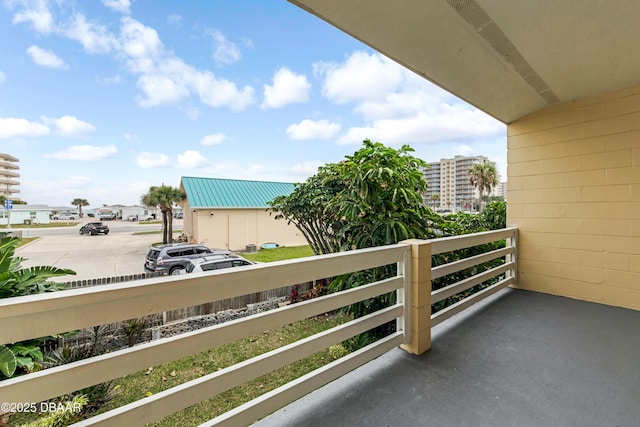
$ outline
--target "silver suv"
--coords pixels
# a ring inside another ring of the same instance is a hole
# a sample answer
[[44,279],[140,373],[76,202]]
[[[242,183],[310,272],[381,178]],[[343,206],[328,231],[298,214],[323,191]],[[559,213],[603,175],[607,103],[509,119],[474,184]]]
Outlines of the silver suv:
[[230,255],[228,251],[213,250],[201,244],[167,244],[150,247],[144,266],[145,272],[159,272],[171,275],[184,274],[185,270],[190,264],[191,260],[205,257],[209,255]]
[[219,254],[221,255],[211,255],[196,259],[191,259],[189,264],[186,269],[186,273],[193,273],[209,271],[228,268],[246,266],[256,264],[237,255],[231,255],[229,254],[225,255]]

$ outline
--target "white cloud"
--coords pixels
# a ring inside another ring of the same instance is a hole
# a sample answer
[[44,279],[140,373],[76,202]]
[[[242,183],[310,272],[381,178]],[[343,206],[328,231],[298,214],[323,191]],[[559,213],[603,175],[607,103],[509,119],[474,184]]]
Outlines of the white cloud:
[[[80,195],[91,195],[89,202],[96,202],[93,198],[95,195],[91,188],[93,182],[91,178],[83,175],[67,175],[63,172],[58,174],[50,176],[25,176],[21,186],[26,190],[29,203],[37,204],[46,204],[53,206],[68,205],[70,201],[76,198]],[[34,195],[38,196],[36,199]]]
[[136,156],[135,160],[138,167],[144,168],[152,168],[165,167],[170,165],[170,160],[168,156],[161,153],[141,152]]
[[286,130],[287,135],[292,139],[297,140],[329,140],[336,137],[342,127],[339,124],[330,122],[326,120],[313,121],[306,118],[299,123],[290,125]]
[[103,25],[88,21],[84,15],[80,14],[75,14],[72,20],[64,24],[60,30],[65,36],[82,44],[85,51],[91,54],[102,54],[109,53],[118,48],[118,41],[114,34],[109,32],[107,27]]
[[[233,82],[227,79],[218,77],[208,70],[199,70],[187,64],[172,51],[165,48],[156,30],[128,16],[123,16],[120,21],[120,28],[118,33],[111,32],[107,26],[88,20],[83,14],[74,14],[56,24],[45,0],[16,0],[7,2],[9,9],[15,6],[21,8],[14,15],[14,23],[28,22],[39,32],[54,33],[79,42],[89,54],[111,54],[122,63],[124,69],[138,78],[137,85],[141,93],[136,98],[140,106],[149,107],[168,105],[175,105],[193,95],[197,96],[203,104],[212,107],[226,107],[236,112],[245,110],[249,106],[255,103],[255,89],[250,86],[239,87]],[[240,58],[239,48],[214,30],[214,37],[218,43],[218,59],[230,63]],[[54,54],[34,46],[31,50],[34,61],[47,66],[67,66]],[[107,6],[126,7],[126,2],[109,1]],[[193,109],[184,109],[191,117]],[[243,43],[250,46],[250,40]]]
[[341,63],[315,63],[314,68],[316,76],[324,79],[322,91],[324,97],[337,104],[352,104],[354,113],[361,117],[363,124],[346,129],[338,139],[339,144],[360,144],[364,138],[368,138],[388,144],[417,144],[449,141],[476,140],[493,137],[504,131],[504,125],[451,95],[378,53],[354,52]]
[[217,77],[208,70],[200,71],[190,66],[170,52],[165,50],[156,31],[130,18],[124,17],[121,33],[122,52],[125,56],[125,63],[129,71],[140,76],[138,80],[138,87],[142,92],[138,99],[140,106],[148,107],[175,104],[193,93],[198,95],[202,103],[214,107],[227,107],[234,111],[242,111],[255,102],[253,87],[246,86],[240,89],[231,81]]
[[130,14],[130,8],[131,4],[130,0],[102,0],[102,2],[105,6],[123,14]]
[[117,147],[113,144],[103,146],[81,145],[71,146],[64,150],[54,153],[45,154],[45,158],[51,158],[67,160],[92,161],[95,161],[103,159],[117,153]]
[[0,72],[0,83],[2,83],[6,80],[6,76],[1,70]]
[[50,50],[45,50],[35,45],[31,45],[27,50],[27,53],[31,58],[34,63],[41,66],[52,68],[64,69],[68,68],[67,64],[60,58],[54,53]]
[[205,167],[209,164],[208,160],[197,151],[193,150],[188,150],[181,154],[177,155],[177,167],[182,168],[197,169]]
[[475,150],[470,146],[466,144],[458,144],[456,150],[457,153],[464,156],[471,156],[475,154]]
[[25,137],[32,138],[47,135],[50,133],[50,129],[46,126],[42,124],[29,121],[25,119],[15,118],[0,118],[0,138]]
[[215,48],[212,57],[217,64],[230,65],[239,61],[242,56],[240,50],[236,44],[230,41],[218,30],[213,29],[206,32],[214,39]]
[[384,119],[378,120],[368,126],[352,127],[344,134],[339,137],[338,144],[359,144],[366,138],[392,145],[430,143],[449,141],[456,141],[491,137],[497,135],[501,130],[501,125],[481,112],[470,108],[461,107],[458,111],[451,110],[438,113],[418,112],[412,117],[393,119]]
[[13,20],[13,24],[24,23],[30,23],[37,32],[45,34],[49,34],[53,31],[55,26],[53,21],[53,17],[49,9],[49,4],[47,0],[25,0],[21,2],[6,2],[6,5],[11,6],[14,4],[18,3],[22,5],[23,9],[15,14]]
[[226,140],[226,136],[222,133],[218,133],[216,134],[212,134],[204,136],[200,141],[200,144],[204,146],[208,146],[220,144]]
[[284,67],[276,71],[273,78],[273,85],[264,85],[264,100],[261,106],[263,108],[280,108],[293,103],[303,103],[309,101],[309,93],[311,86],[305,75],[296,74]]
[[204,104],[214,107],[228,106],[232,111],[238,112],[244,110],[249,106],[255,103],[254,88],[246,86],[239,91],[234,82],[224,79],[218,79],[210,71],[198,72],[194,72],[185,76],[189,78],[189,83],[193,86]]
[[403,82],[403,69],[396,63],[379,54],[356,51],[348,57],[344,63],[334,63],[320,62],[314,64],[314,71],[317,76],[324,79],[322,90],[323,95],[334,102],[341,104],[353,101],[359,101],[377,99],[382,99],[390,92],[395,91]]
[[121,46],[121,51],[129,58],[128,63],[133,70],[140,72],[145,68],[131,63],[137,59],[146,60],[152,60],[158,58],[163,52],[163,47],[158,34],[153,28],[146,26],[138,21],[129,17],[123,17],[120,36]]
[[306,161],[302,163],[294,165],[291,170],[295,175],[305,178],[314,175],[318,172],[318,168],[326,163],[318,160],[313,161]]
[[42,117],[43,122],[56,128],[55,133],[62,136],[69,137],[84,137],[94,132],[96,127],[86,122],[80,120],[73,116],[67,116],[63,116],[57,119],[56,118]]
[[188,89],[182,85],[168,77],[163,75],[153,75],[147,74],[142,76],[138,79],[137,86],[146,96],[138,96],[138,102],[140,106],[147,107],[151,107],[161,105],[170,105],[179,103],[183,98],[188,97],[189,93]]

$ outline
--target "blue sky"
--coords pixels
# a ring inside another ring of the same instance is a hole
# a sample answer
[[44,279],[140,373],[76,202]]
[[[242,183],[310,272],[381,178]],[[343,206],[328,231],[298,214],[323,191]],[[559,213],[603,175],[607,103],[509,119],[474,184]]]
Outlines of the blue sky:
[[68,205],[75,198],[86,198],[93,208],[106,204],[137,204],[150,186],[163,184],[179,186],[180,176],[189,176],[299,182],[314,174],[319,165],[340,160],[356,151],[365,137],[396,147],[408,143],[427,162],[457,155],[485,155],[496,162],[504,181],[506,174],[506,126],[438,88],[333,27],[284,0],[192,0],[188,1],[148,0],[3,0],[0,16],[0,151],[20,158],[20,197],[31,204]]

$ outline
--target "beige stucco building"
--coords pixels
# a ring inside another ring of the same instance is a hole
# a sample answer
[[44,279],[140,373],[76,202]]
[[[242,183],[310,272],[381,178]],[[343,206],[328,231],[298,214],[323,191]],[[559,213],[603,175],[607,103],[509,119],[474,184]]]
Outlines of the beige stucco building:
[[525,289],[640,310],[640,50],[636,47],[640,36],[640,2],[614,2],[573,0],[520,2],[485,0],[406,0],[401,2],[357,0],[290,0],[436,84],[507,124],[508,170],[508,224],[518,227],[520,232],[518,286]]
[[212,248],[236,251],[245,251],[249,245],[254,245],[258,248],[267,243],[275,243],[281,246],[298,246],[307,244],[306,240],[295,226],[289,224],[284,220],[277,220],[268,210],[268,202],[277,196],[290,194],[295,187],[291,183],[186,177],[182,177],[180,188],[186,193],[186,199],[182,204],[184,233],[189,241],[203,243]]

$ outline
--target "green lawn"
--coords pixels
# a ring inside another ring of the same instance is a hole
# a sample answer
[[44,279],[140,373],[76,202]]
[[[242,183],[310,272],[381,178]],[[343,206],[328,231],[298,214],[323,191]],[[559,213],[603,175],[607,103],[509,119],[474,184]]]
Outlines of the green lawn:
[[[338,316],[321,316],[298,322],[276,330],[268,331],[191,356],[145,371],[138,372],[117,381],[119,386],[117,396],[106,409],[111,409],[145,397],[149,393],[154,394],[185,382],[195,379],[298,340],[336,326],[350,319]],[[234,388],[208,400],[176,413],[150,425],[167,427],[197,425],[236,407],[332,361],[329,352],[325,350],[238,387]]]
[[[347,322],[350,318],[337,315],[326,315],[306,319],[275,330],[266,330],[259,334],[165,364],[132,374],[114,381],[116,385],[115,395],[112,401],[100,409],[100,413],[116,408],[212,373],[224,368]],[[208,400],[201,402],[149,425],[153,426],[174,427],[198,425],[214,417],[232,409],[324,365],[333,361],[327,349],[247,383],[224,392]],[[13,415],[8,425],[15,426],[34,421],[39,414],[25,413]]]
[[[48,224],[39,224],[37,225],[33,224],[29,225],[19,224],[11,224],[11,229],[29,229],[48,228],[71,227],[77,226],[80,223],[77,221],[66,221],[62,222],[52,222]],[[0,229],[8,229],[7,225],[0,225]]]
[[309,245],[305,246],[285,247],[280,247],[272,249],[261,249],[257,254],[242,254],[243,257],[254,262],[270,262],[312,256],[314,254]]

